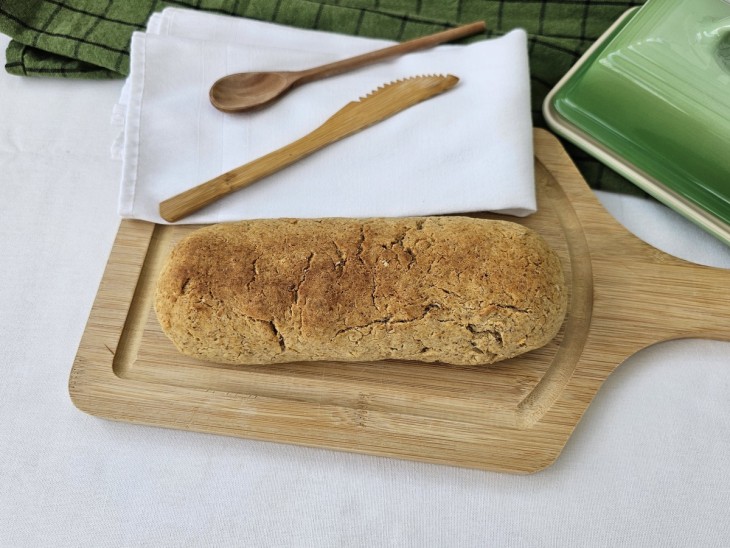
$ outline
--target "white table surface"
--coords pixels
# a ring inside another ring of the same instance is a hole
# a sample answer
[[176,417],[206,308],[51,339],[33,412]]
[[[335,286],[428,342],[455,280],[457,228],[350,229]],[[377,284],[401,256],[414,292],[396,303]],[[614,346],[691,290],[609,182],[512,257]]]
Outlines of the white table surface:
[[[556,463],[538,474],[518,476],[110,422],[75,410],[67,393],[68,376],[119,222],[116,210],[120,165],[108,156],[114,134],[108,121],[122,82],[88,82],[13,77],[0,72],[0,248],[2,279],[0,288],[0,546],[717,546],[730,546],[730,342],[690,340],[661,343],[632,356],[604,384]],[[730,269],[730,250],[664,207],[644,200],[599,193],[600,199],[621,222],[656,247],[696,262]]]

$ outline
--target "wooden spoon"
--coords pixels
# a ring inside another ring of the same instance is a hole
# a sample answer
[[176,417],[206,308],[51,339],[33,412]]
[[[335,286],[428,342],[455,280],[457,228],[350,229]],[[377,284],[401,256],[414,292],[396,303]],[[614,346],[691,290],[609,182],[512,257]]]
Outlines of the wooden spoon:
[[265,106],[274,101],[296,86],[335,75],[386,59],[386,58],[432,47],[436,45],[482,32],[486,27],[485,22],[475,22],[470,24],[416,39],[382,49],[307,70],[299,71],[248,72],[229,75],[219,79],[212,86],[209,93],[210,100],[214,107],[225,112],[241,112]]

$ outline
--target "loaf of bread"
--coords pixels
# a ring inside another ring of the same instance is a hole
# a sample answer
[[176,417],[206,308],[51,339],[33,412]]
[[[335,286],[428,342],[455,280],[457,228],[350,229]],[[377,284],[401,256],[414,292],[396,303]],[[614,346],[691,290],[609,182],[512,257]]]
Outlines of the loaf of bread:
[[567,294],[559,259],[538,234],[518,224],[465,217],[421,217],[384,219],[295,219],[259,220],[209,226],[193,232],[175,246],[162,269],[155,294],[155,310],[163,330],[182,353],[208,361],[232,364],[268,364],[299,361],[331,360],[336,361],[411,360],[468,365],[489,364],[540,347],[557,335],[566,311]]

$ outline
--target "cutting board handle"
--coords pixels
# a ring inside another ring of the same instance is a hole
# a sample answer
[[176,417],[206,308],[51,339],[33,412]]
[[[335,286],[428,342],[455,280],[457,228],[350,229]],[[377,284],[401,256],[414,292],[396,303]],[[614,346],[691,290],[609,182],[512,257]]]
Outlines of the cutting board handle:
[[[660,341],[681,338],[700,338],[730,340],[730,270],[696,264],[673,256],[653,247],[632,234],[607,211],[578,174],[577,170],[555,136],[544,130],[536,129],[535,138],[543,160],[554,166],[552,172],[561,179],[560,188],[568,198],[560,206],[574,208],[581,233],[585,235],[585,248],[571,261],[591,265],[593,282],[593,307],[590,319],[590,338],[602,348],[592,350],[620,360],[621,356],[627,357],[642,348]],[[538,169],[538,181],[545,178]]]
[[[635,313],[666,339],[693,337],[722,340],[730,340],[730,271],[724,269],[692,263],[672,256],[653,248],[643,250],[648,257],[647,263],[642,266],[641,271],[630,283],[643,298],[634,303]],[[627,268],[627,273],[631,274],[637,267],[630,264]]]

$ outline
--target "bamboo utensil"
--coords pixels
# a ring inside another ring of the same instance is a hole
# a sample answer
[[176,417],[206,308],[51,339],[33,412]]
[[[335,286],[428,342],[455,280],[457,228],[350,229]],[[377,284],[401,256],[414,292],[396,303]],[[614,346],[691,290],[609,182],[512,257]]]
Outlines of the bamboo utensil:
[[210,89],[209,95],[211,103],[218,109],[225,112],[241,112],[265,106],[277,99],[294,87],[310,82],[339,74],[392,57],[435,46],[439,44],[476,34],[485,30],[486,26],[484,22],[475,22],[463,26],[405,42],[385,48],[303,71],[248,72],[229,75],[217,80]]
[[337,112],[319,127],[303,137],[262,157],[227,172],[207,182],[161,202],[160,213],[163,219],[173,222],[187,216],[226,195],[249,185],[288,166],[322,148],[383,120],[403,110],[452,88],[460,80],[454,75],[431,75],[413,77],[386,84],[357,101],[351,102]]

